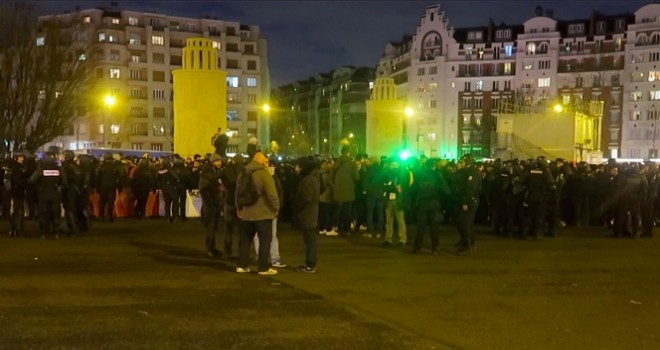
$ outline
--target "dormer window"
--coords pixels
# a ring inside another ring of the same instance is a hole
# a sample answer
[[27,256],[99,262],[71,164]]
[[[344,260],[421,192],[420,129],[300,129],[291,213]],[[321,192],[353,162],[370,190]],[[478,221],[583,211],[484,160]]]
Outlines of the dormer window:
[[580,23],[578,24],[572,24],[568,26],[568,33],[571,34],[580,34],[584,32],[584,24]]
[[476,32],[469,32],[468,35],[468,40],[481,40],[482,38],[482,33],[480,32],[474,31]]
[[497,39],[501,39],[510,38],[511,36],[511,31],[510,29],[507,29],[503,30],[497,30],[496,33],[496,37]]

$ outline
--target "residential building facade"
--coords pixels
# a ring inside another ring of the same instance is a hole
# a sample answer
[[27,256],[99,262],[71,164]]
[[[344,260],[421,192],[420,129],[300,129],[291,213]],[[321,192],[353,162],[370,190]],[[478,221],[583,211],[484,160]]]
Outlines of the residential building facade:
[[[70,17],[80,18],[85,28],[79,39],[94,44],[97,63],[89,104],[80,108],[80,122],[72,128],[71,134],[53,140],[53,144],[72,150],[100,147],[141,150],[173,150],[173,104],[172,71],[182,66],[182,50],[188,38],[201,37],[213,40],[218,51],[218,67],[227,72],[227,96],[216,96],[227,100],[227,115],[209,115],[208,118],[220,120],[226,117],[228,131],[232,135],[227,152],[245,151],[248,138],[255,136],[263,143],[267,143],[270,138],[269,122],[258,107],[269,99],[270,86],[267,59],[267,46],[258,26],[213,18],[187,18],[155,13],[136,12],[112,7],[78,10],[68,13],[43,16],[39,18],[40,25]],[[115,96],[116,102],[112,106],[104,105],[103,98],[108,95]],[[209,139],[216,130],[209,130],[209,135],[199,135]]]
[[366,144],[366,102],[369,98],[373,85],[375,70],[369,67],[360,67],[344,66],[327,73],[320,74],[311,78],[282,86],[273,90],[271,104],[275,107],[271,117],[273,125],[273,139],[278,141],[285,151],[289,149],[296,154],[323,154],[338,155],[342,142],[355,144],[358,150],[364,151]]
[[548,107],[556,103],[563,105],[565,112],[593,120],[598,137],[580,139],[574,146],[581,151],[600,152],[605,157],[656,158],[660,147],[658,131],[660,88],[657,81],[660,71],[655,66],[660,57],[660,4],[649,4],[637,10],[634,14],[603,15],[595,11],[587,18],[563,21],[555,20],[553,10],[537,8],[536,15],[522,24],[508,25],[491,21],[482,27],[454,28],[439,5],[427,7],[413,36],[405,36],[401,41],[388,44],[377,68],[377,77],[392,77],[398,86],[398,95],[416,110],[409,127],[407,144],[417,148],[418,153],[434,157],[455,158],[468,152],[486,157],[492,156],[498,114],[524,108],[545,114],[553,113]]

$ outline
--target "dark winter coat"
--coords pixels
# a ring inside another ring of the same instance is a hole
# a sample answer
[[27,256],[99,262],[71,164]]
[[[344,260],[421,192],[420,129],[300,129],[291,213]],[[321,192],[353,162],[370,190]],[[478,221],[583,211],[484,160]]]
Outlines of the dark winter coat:
[[334,167],[333,192],[335,202],[351,202],[355,200],[355,188],[359,178],[359,172],[356,164],[349,156],[343,155],[338,158],[338,159]]
[[298,186],[293,204],[292,223],[296,228],[303,230],[315,230],[318,226],[318,219],[320,192],[320,175],[318,169],[313,169],[303,176]]

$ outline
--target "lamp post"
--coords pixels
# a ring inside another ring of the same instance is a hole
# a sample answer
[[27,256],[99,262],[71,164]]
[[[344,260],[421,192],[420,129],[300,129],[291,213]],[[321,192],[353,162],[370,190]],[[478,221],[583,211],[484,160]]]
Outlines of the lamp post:
[[107,113],[110,118],[109,114],[111,113],[111,108],[115,105],[116,101],[116,98],[112,95],[109,94],[104,96],[104,103],[108,109],[106,114],[104,112],[103,119],[103,147],[106,147],[106,131],[107,133],[106,124],[106,115]]
[[414,110],[410,107],[406,107],[404,111],[403,126],[402,134],[403,138],[403,148],[407,150],[408,142],[408,134],[407,136],[408,130],[408,121],[414,114]]

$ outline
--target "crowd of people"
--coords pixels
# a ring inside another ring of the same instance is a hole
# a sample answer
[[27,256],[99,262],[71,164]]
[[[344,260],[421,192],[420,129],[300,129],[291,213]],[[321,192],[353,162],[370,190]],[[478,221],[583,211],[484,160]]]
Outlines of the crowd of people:
[[[495,234],[510,238],[537,240],[556,236],[558,227],[565,225],[611,228],[613,237],[652,237],[658,212],[658,167],[654,162],[619,164],[614,161],[598,165],[566,162],[562,159],[494,160],[479,162],[469,154],[455,162],[441,159],[411,158],[404,161],[396,157],[368,157],[362,154],[352,155],[350,147],[343,147],[339,158],[307,157],[283,161],[276,155],[268,155],[251,146],[248,155],[227,156],[224,149],[227,140],[220,131],[212,140],[216,153],[184,159],[176,155],[170,158],[152,159],[146,154],[139,159],[118,158],[108,153],[100,159],[51,147],[39,161],[31,154],[18,154],[4,162],[1,170],[5,184],[1,193],[2,217],[10,221],[10,237],[24,236],[24,219],[38,219],[40,237],[75,235],[90,229],[92,220],[113,222],[118,213],[138,219],[156,216],[152,197],[163,196],[165,219],[171,222],[186,220],[186,198],[192,195],[202,197],[201,217],[206,231],[206,250],[209,255],[236,259],[238,273],[249,272],[249,252],[253,241],[258,255],[258,274],[276,274],[274,267],[287,266],[280,260],[277,236],[278,222],[288,222],[301,231],[307,259],[297,270],[303,272],[316,272],[316,240],[318,235],[347,237],[356,234],[381,240],[384,247],[410,247],[412,254],[420,254],[429,235],[431,254],[438,254],[440,230],[450,224],[456,225],[459,236],[456,255],[476,254],[474,224],[490,226]],[[223,234],[222,250],[216,248],[216,237]],[[409,236],[407,228],[410,223],[415,224],[416,232]]]

